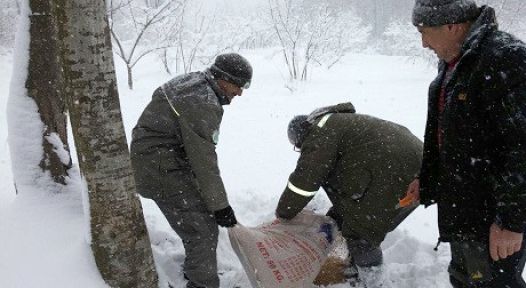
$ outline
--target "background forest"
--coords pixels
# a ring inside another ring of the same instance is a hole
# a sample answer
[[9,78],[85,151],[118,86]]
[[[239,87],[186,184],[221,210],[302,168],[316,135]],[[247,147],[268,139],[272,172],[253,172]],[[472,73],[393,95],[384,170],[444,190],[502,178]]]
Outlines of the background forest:
[[[196,0],[109,0],[107,9],[116,58],[126,64],[128,75],[128,87],[133,88],[134,68],[147,54],[154,54],[163,64],[166,73],[174,75],[198,69],[209,64],[217,54],[226,51],[252,50],[272,47],[276,48],[276,56],[281,57],[288,70],[290,78],[304,80],[309,78],[309,71],[312,66],[319,65],[330,68],[346,54],[353,52],[363,52],[386,55],[430,57],[421,47],[417,31],[409,21],[413,0],[382,0],[360,1],[330,0],[323,1],[303,0],[220,0],[216,1]],[[489,4],[496,9],[501,29],[508,31],[523,39],[526,35],[526,17],[520,17],[526,13],[526,2],[521,0],[478,0],[479,5]],[[0,53],[7,53],[14,43],[17,18],[20,12],[20,0],[0,0]]]

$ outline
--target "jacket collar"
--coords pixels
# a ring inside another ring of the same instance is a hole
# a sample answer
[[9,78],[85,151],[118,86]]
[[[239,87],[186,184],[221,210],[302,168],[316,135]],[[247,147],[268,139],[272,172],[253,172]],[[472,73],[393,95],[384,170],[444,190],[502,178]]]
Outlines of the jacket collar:
[[483,41],[489,33],[494,31],[498,29],[498,23],[497,25],[495,10],[488,6],[483,6],[479,9],[481,10],[481,14],[473,24],[463,44],[462,49],[462,55],[469,53],[467,52],[477,51]]
[[204,72],[205,78],[208,82],[216,95],[219,101],[220,105],[228,105],[232,102],[225,95],[223,90],[220,88],[212,74],[208,68]]
[[335,105],[319,108],[310,113],[307,119],[308,122],[312,124],[313,123],[319,118],[327,114],[332,113],[355,113],[356,111],[352,103],[350,102],[345,102],[347,103],[342,103]]
[[[461,56],[458,62],[462,62],[462,59],[466,56],[477,52],[481,44],[488,34],[498,29],[498,25],[496,21],[495,9],[485,5],[480,8],[481,12],[479,16],[476,20],[472,25],[468,34],[462,45],[461,52]],[[443,60],[439,60],[439,71],[444,73],[447,63]]]
[[[472,25],[468,34],[462,45],[461,52],[461,56],[458,62],[463,62],[466,57],[477,53],[481,44],[487,36],[490,33],[498,29],[498,25],[496,21],[496,17],[495,10],[488,6],[483,6],[480,8],[481,12],[480,15]],[[437,86],[442,82],[437,80],[443,80],[448,65],[444,60],[440,60],[438,67],[439,73],[436,79]],[[450,79],[454,77],[452,76]]]

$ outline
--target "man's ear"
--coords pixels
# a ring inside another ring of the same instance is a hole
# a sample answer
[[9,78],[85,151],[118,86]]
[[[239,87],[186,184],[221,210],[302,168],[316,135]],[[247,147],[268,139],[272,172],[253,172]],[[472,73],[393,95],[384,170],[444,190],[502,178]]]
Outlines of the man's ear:
[[465,29],[466,29],[464,25],[460,24],[448,24],[448,30],[456,34],[464,34]]

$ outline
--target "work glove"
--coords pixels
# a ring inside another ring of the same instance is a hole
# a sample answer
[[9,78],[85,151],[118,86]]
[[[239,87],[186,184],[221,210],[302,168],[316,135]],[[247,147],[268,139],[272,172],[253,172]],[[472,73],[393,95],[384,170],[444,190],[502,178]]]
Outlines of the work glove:
[[229,228],[227,227],[232,227],[237,224],[237,220],[235,216],[234,212],[231,206],[226,206],[228,207],[215,211],[214,214],[216,222],[219,226]]
[[336,223],[339,231],[340,230],[341,231],[343,223],[343,219],[342,215],[338,214],[335,210],[334,207],[332,207],[327,211],[326,216],[327,216],[331,217]]

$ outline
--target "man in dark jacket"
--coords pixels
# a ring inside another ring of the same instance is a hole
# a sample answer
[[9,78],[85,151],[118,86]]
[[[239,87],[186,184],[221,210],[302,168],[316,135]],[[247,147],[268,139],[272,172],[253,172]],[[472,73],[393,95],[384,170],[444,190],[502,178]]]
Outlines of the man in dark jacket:
[[487,6],[478,7],[473,0],[417,0],[413,12],[413,22],[421,34],[423,47],[432,49],[440,60],[438,77],[430,84],[429,101],[423,160],[419,178],[412,182],[407,193],[427,206],[437,203],[440,241],[450,242],[452,258],[449,268],[450,280],[454,287],[526,287],[521,275],[526,258],[524,251],[524,237],[526,218],[526,50],[525,44],[509,34],[498,30],[494,9]]
[[229,105],[234,96],[240,96],[245,88],[249,87],[252,76],[252,68],[248,61],[239,54],[232,53],[217,56],[213,65],[204,72],[194,72],[176,77],[155,90],[151,101],[142,114],[133,132],[131,147],[131,156],[138,192],[144,197],[154,199],[172,227],[181,238],[185,247],[186,257],[183,269],[185,278],[189,279],[187,287],[199,287],[216,288],[220,286],[217,271],[216,250],[218,238],[218,225],[225,227],[232,227],[238,222],[228,201],[217,163],[216,147],[223,110],[222,105]]
[[422,142],[403,126],[367,115],[357,114],[351,103],[345,103],[318,109],[308,115],[296,116],[289,124],[289,141],[301,151],[301,155],[277,206],[276,215],[281,218],[290,219],[297,215],[314,196],[322,186],[333,205],[328,214],[338,223],[347,242],[353,265],[361,267],[370,267],[382,264],[382,252],[379,246],[388,232],[393,230],[416,206],[400,205],[399,199],[403,197],[407,186],[418,171],[421,164],[422,150]]

